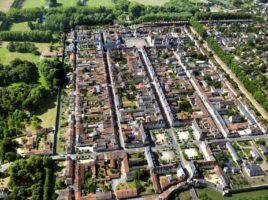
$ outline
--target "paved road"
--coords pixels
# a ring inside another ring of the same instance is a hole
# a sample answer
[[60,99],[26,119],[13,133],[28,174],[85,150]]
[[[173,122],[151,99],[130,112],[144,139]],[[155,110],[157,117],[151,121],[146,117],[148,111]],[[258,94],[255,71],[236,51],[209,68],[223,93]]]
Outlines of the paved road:
[[122,131],[120,127],[121,127],[120,120],[121,120],[120,118],[119,103],[117,100],[116,95],[115,88],[115,84],[114,82],[112,68],[109,57],[110,56],[109,54],[111,53],[107,52],[105,56],[107,56],[107,64],[109,75],[108,73],[110,80],[110,84],[112,95],[113,100],[114,104],[115,114],[117,118],[116,123],[117,123],[119,138],[120,145],[124,150],[125,148],[125,144],[123,135]]
[[192,199],[193,200],[198,200],[198,198],[195,190],[194,187],[191,187],[190,192]]
[[[213,56],[216,61],[222,68],[234,81],[238,86],[238,87],[240,90],[254,106],[262,116],[263,118],[268,119],[268,113],[256,100],[251,93],[248,92],[248,91],[241,82],[227,65],[220,59],[208,45],[207,42],[204,42],[203,47],[208,51],[213,52]],[[194,34],[199,36],[200,37],[196,31],[191,27],[190,29]]]
[[233,138],[219,139],[210,140],[208,141],[209,143],[218,142],[224,142],[231,141],[229,142],[236,141],[243,141],[248,140],[259,139],[268,138],[268,137],[266,134],[264,135],[248,136],[238,137]]
[[[70,159],[75,160],[77,158],[83,158],[88,159],[92,158],[92,157],[97,155],[107,153],[104,151],[102,152],[95,152],[79,154],[67,154],[57,155],[51,156],[53,160],[66,160],[68,156]],[[107,151],[107,152],[111,152],[116,153],[121,152],[132,153],[145,151],[145,147],[141,147],[139,148],[134,148],[128,149],[126,148],[122,150]]]

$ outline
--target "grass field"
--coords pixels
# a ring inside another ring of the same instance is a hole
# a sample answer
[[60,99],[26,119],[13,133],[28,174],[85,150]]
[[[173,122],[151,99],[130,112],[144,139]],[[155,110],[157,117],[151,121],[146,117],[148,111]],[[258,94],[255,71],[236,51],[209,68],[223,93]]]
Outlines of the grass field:
[[63,7],[67,7],[76,6],[77,4],[77,0],[58,0],[57,2],[58,4],[62,4]]
[[37,56],[31,53],[23,53],[13,52],[9,52],[9,51],[6,47],[8,43],[7,42],[3,42],[0,48],[0,64],[8,64],[13,60],[17,58],[19,58],[23,60],[28,60],[34,62],[38,62],[39,60],[39,56]]
[[[115,4],[112,3],[112,0],[88,0],[87,3],[88,6],[91,7],[101,7],[99,6],[111,7]],[[77,4],[77,0],[58,0],[59,5],[60,4],[62,4],[63,7],[67,7],[76,6]]]
[[163,5],[168,2],[170,1],[168,0],[131,0],[129,1],[133,1],[146,5]]
[[[113,7],[114,5],[112,1],[113,0],[88,0],[87,3],[88,6],[91,7],[98,7],[102,6],[109,7]],[[23,4],[23,8],[28,8],[41,7],[46,5],[46,0],[25,0],[25,1]],[[63,6],[64,7],[68,7],[77,6],[77,0],[58,0],[57,2],[58,4]],[[15,1],[13,0],[0,0],[0,6],[2,1],[4,2],[7,1]],[[167,0],[155,0],[158,1],[169,1]],[[153,2],[153,0],[148,0],[151,1]],[[1,10],[1,6],[0,8]]]
[[[6,48],[8,44],[8,42],[3,42],[1,46],[0,47],[0,64],[8,64],[13,60],[17,58],[19,58],[23,60],[26,60],[37,63],[40,59],[40,56],[35,55],[31,53],[25,53],[11,52]],[[39,52],[49,51],[49,43],[34,43],[38,49]],[[59,44],[54,44],[55,49],[56,47],[60,48]]]
[[[163,5],[171,0],[131,0],[129,1],[133,1],[146,5]],[[191,2],[196,3],[206,3],[209,1],[205,0],[190,0]]]
[[113,0],[88,0],[87,3],[88,6],[93,7],[98,7],[102,6],[109,7],[113,7],[114,5],[112,1]]
[[40,7],[45,6],[47,1],[45,0],[25,0],[23,4],[23,8],[29,8]]
[[5,12],[7,12],[14,1],[15,0],[0,0],[0,11]]
[[44,105],[42,110],[39,115],[37,115],[38,118],[42,120],[41,125],[44,128],[54,127],[55,126],[56,114],[57,107],[56,104],[56,96],[54,97],[49,97],[49,99],[45,102],[42,104]]
[[187,200],[191,199],[191,195],[189,191],[188,190],[180,193],[179,194],[179,199],[182,200]]
[[239,200],[244,199],[248,200],[264,199],[268,199],[268,190],[263,190],[251,192],[247,192],[243,193],[235,194],[229,197],[223,197],[222,194],[212,189],[208,188],[203,188],[205,189],[196,189],[196,190],[198,197],[203,194],[207,194],[207,195],[210,199],[225,200]]
[[30,27],[29,27],[27,22],[23,22],[19,23],[13,23],[11,26],[10,30],[13,31],[30,31],[31,30]]

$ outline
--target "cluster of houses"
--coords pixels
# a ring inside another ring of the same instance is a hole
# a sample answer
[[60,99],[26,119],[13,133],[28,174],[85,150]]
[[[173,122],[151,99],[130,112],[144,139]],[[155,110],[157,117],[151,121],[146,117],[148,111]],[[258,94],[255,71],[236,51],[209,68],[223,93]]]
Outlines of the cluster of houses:
[[43,128],[32,132],[27,132],[25,137],[22,138],[20,142],[21,143],[22,143],[23,148],[20,148],[18,151],[19,154],[23,156],[38,155],[44,155],[48,156],[53,154],[54,133],[54,129],[52,128]]
[[76,122],[75,131],[75,144],[77,148],[92,147],[94,151],[109,151],[118,149],[118,142],[116,136],[115,124],[112,109],[112,98],[108,87],[107,76],[108,76],[103,61],[103,56],[102,52],[93,50],[89,50],[80,52],[84,54],[85,58],[81,57],[78,57],[78,63],[76,67],[76,84],[75,113],[74,113]]
[[[65,163],[66,169],[64,174],[66,187],[66,199],[111,199],[112,195],[119,199],[126,199],[146,195],[145,199],[153,198],[166,197],[173,189],[177,189],[188,182],[194,181],[200,184],[207,184],[219,190],[225,191],[233,187],[230,175],[235,174],[243,174],[249,177],[266,177],[265,169],[260,162],[266,163],[266,157],[268,153],[267,144],[257,142],[253,140],[249,153],[250,159],[241,158],[241,154],[234,145],[235,138],[258,137],[263,137],[266,132],[266,128],[248,104],[243,100],[221,70],[205,55],[204,51],[189,33],[187,27],[141,27],[127,28],[114,27],[103,30],[77,31],[77,55],[75,45],[76,41],[72,40],[70,60],[73,65],[74,74],[71,78],[74,82],[74,105],[68,121],[68,127],[65,133],[67,158]],[[148,180],[136,180],[139,169],[144,171],[144,177],[149,173]],[[229,158],[221,162],[218,158],[220,152],[225,152]],[[140,42],[141,46],[136,46],[134,42]]]
[[[120,123],[120,129],[124,142],[125,147],[130,148],[143,146],[149,142],[145,131],[146,128],[165,127],[164,121],[149,79],[144,68],[142,61],[136,48],[123,48],[121,49],[112,49],[109,53],[109,63],[112,73],[112,77],[114,85],[115,97],[115,101],[118,112],[118,116]],[[118,60],[117,56],[121,56],[120,60]]]
[[[202,102],[206,108],[216,125],[210,127],[216,137],[220,131],[223,137],[233,137],[249,135],[255,135],[264,134],[266,130],[265,126],[260,121],[254,112],[249,107],[239,96],[229,81],[216,65],[204,56],[203,49],[197,45],[185,51],[185,45],[187,48],[187,43],[183,43],[179,46],[179,50],[177,56],[182,63],[195,90],[198,96],[201,98]],[[201,133],[195,124],[195,131],[197,138],[202,138],[202,135],[198,136]]]
[[260,82],[258,81],[263,75],[267,75],[267,69],[266,67],[268,62],[267,55],[266,44],[265,42],[268,38],[267,34],[265,32],[268,26],[267,23],[261,23],[257,22],[253,23],[223,24],[218,26],[209,25],[209,33],[218,43],[225,52],[228,53],[234,57],[234,61],[249,78],[256,81],[255,83],[259,86],[264,90],[266,90],[264,82]]

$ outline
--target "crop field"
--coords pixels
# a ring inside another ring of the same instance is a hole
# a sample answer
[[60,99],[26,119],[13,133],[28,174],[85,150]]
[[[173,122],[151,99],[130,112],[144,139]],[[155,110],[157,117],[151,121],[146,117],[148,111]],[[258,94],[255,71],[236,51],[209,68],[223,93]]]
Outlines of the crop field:
[[14,1],[15,0],[0,0],[0,11],[5,12],[7,12]]
[[25,0],[23,4],[23,8],[28,8],[41,7],[46,5],[46,0]]

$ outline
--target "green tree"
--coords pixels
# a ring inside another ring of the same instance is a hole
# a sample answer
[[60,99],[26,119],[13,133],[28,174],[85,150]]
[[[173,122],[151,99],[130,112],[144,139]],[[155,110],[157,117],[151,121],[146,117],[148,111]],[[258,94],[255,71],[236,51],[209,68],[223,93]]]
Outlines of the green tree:
[[90,193],[95,193],[96,189],[96,185],[92,179],[87,179],[89,180],[85,183],[84,188]]

